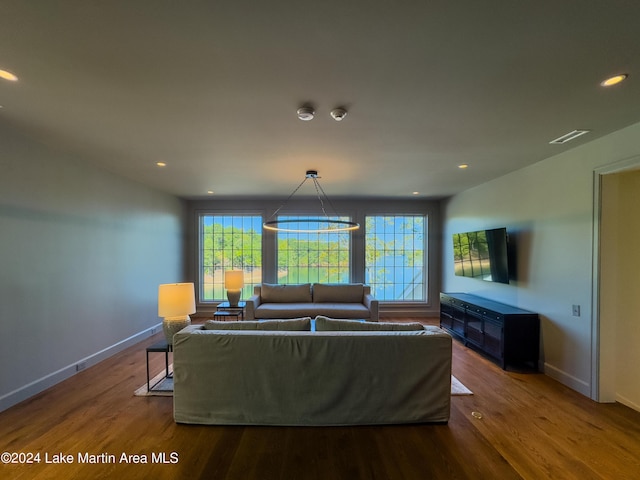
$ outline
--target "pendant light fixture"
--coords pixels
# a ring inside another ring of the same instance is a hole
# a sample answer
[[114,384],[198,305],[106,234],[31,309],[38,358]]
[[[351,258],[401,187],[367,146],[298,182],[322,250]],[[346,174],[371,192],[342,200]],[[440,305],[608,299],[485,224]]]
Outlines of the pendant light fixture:
[[[318,181],[319,176],[317,170],[308,170],[303,181],[295,189],[278,209],[274,213],[270,218],[275,218],[264,223],[263,228],[274,231],[312,233],[324,233],[341,232],[355,230],[361,226],[358,223],[334,218],[330,218],[325,209],[325,202],[329,205],[335,217],[339,216]],[[280,211],[298,191],[309,178],[313,182],[324,218],[284,219],[277,219],[277,215]],[[306,224],[306,228],[301,224]]]

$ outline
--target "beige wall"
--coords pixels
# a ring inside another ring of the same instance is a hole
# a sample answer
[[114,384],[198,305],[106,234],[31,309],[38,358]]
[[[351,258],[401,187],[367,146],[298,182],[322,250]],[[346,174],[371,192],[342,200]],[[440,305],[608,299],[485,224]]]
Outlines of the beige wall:
[[636,366],[640,364],[640,251],[639,247],[640,229],[640,170],[635,170],[603,175],[601,189],[601,211],[600,234],[601,257],[600,266],[600,316],[602,324],[600,350],[601,392],[602,398],[611,401],[615,400],[640,411],[640,381],[635,373]]
[[[540,313],[542,320],[541,358],[545,373],[586,395],[597,398],[597,385],[593,373],[596,360],[595,350],[598,315],[592,308],[594,300],[594,171],[598,168],[640,155],[640,123],[587,143],[457,195],[447,202],[443,211],[443,291],[472,293]],[[517,248],[517,279],[507,286],[458,277],[453,274],[451,235],[456,232],[506,226]],[[574,303],[581,306],[581,317],[571,315]]]
[[157,315],[157,287],[159,283],[183,280],[184,206],[181,201],[105,172],[23,136],[0,122],[0,314],[2,346],[0,350],[0,411],[75,373],[77,364],[83,362],[89,366],[150,334],[160,321]]

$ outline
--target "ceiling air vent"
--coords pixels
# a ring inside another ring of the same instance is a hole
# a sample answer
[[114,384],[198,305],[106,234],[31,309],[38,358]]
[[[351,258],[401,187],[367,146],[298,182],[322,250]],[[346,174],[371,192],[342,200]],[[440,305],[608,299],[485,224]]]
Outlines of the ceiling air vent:
[[551,144],[563,144],[575,139],[581,136],[590,132],[590,130],[575,130],[560,137],[549,142]]

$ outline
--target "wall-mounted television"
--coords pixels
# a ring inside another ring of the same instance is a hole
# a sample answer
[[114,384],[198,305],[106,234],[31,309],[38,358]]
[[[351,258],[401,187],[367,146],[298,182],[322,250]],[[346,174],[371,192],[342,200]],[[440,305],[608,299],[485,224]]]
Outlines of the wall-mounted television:
[[454,262],[455,275],[481,279],[487,281],[509,284],[508,237],[506,228],[495,229],[453,234]]

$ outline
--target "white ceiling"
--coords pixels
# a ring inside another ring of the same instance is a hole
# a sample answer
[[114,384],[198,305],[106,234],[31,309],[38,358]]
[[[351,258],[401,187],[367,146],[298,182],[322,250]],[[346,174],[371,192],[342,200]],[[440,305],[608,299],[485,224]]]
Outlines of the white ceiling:
[[[317,169],[327,195],[410,197],[414,190],[424,197],[445,197],[640,121],[640,3],[636,0],[579,1],[567,0],[508,1],[274,0],[267,2],[239,0],[206,1],[148,0],[1,0],[0,5],[0,67],[20,76],[17,83],[0,80],[0,127],[7,122],[54,149],[88,160],[120,175],[186,198],[232,195],[286,196],[303,180],[306,169]],[[593,132],[562,147],[547,142],[575,129],[589,129]],[[627,82],[608,90],[598,86],[601,79],[619,72],[631,73]],[[306,123],[296,119],[296,109],[307,101],[316,106],[317,118]],[[335,106],[345,106],[350,112],[343,122],[335,122],[328,114]],[[154,166],[157,160],[167,162],[165,169]],[[465,171],[457,168],[461,162],[471,165]]]

